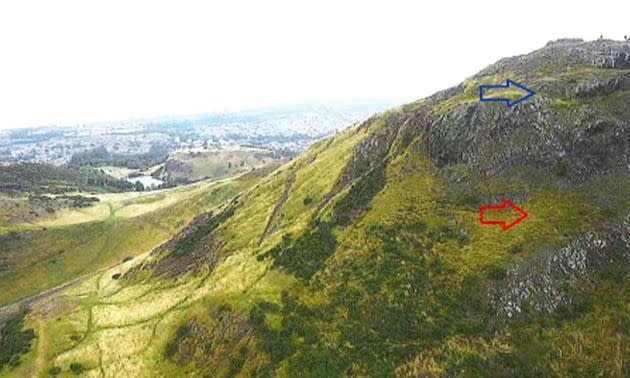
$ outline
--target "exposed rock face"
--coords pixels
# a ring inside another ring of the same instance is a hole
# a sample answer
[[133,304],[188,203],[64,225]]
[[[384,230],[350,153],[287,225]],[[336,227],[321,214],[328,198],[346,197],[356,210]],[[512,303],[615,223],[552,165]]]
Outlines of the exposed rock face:
[[585,98],[595,97],[610,94],[616,91],[626,90],[630,89],[630,75],[619,76],[610,78],[583,83],[580,84],[573,90],[576,97]]
[[[339,180],[341,182],[347,182],[355,179],[363,175],[385,160],[396,137],[402,120],[398,118],[398,113],[392,113],[387,119],[387,127],[384,127],[379,131],[375,133],[358,144],[355,148],[352,160],[348,164]],[[360,127],[375,127],[374,123],[381,118],[374,117],[364,122]]]
[[[486,75],[502,75],[509,78],[515,72],[528,84],[538,91],[535,97],[511,109],[502,104],[481,103],[475,100],[475,90],[461,85],[435,95],[418,105],[405,107],[397,116],[388,118],[388,126],[400,136],[410,135],[423,137],[430,155],[438,167],[463,166],[472,171],[493,175],[512,167],[525,165],[546,168],[559,164],[565,165],[570,174],[566,181],[581,182],[611,171],[630,167],[630,72],[619,70],[602,70],[596,58],[615,56],[618,62],[623,61],[630,46],[627,42],[563,40],[527,55],[504,59],[484,70],[473,78],[475,83],[498,79]],[[456,103],[446,111],[435,111],[435,106],[454,97],[461,96],[468,100]],[[366,142],[359,149],[378,150]],[[381,154],[371,154],[373,160],[381,159]],[[615,68],[620,68],[620,63],[615,63]],[[362,152],[358,150],[357,160]]]
[[615,46],[614,48],[611,47],[604,55],[595,62],[600,67],[604,68],[621,69],[626,69],[630,68],[630,45],[626,40],[626,44],[619,47]]
[[416,133],[424,136],[429,152],[438,167],[462,165],[474,171],[490,174],[496,174],[512,166],[526,165],[547,168],[559,162],[565,163],[572,173],[568,179],[577,182],[617,169],[630,167],[630,126],[627,121],[630,117],[630,110],[619,109],[623,114],[619,117],[604,116],[596,109],[585,108],[579,111],[570,111],[560,117],[550,107],[550,100],[540,96],[512,110],[501,106],[476,103],[460,106],[445,114],[420,120],[413,119],[418,115],[408,114],[411,119],[409,123],[415,125]]
[[[549,174],[547,184],[576,186],[612,173],[630,176],[630,72],[622,71],[629,68],[630,46],[628,42],[561,40],[531,54],[502,60],[473,77],[479,81],[488,80],[488,75],[510,75],[514,72],[532,82],[538,93],[534,98],[510,109],[501,104],[479,103],[464,85],[452,88],[411,106],[404,107],[396,116],[387,118],[388,127],[397,139],[387,143],[395,146],[405,138],[419,138],[424,141],[431,159],[446,177],[453,172],[442,168],[460,168],[490,177],[514,168],[535,167]],[[630,214],[621,221],[603,227],[574,239],[563,248],[538,251],[536,256],[510,268],[505,279],[492,289],[490,296],[492,305],[499,317],[509,319],[530,311],[550,313],[573,303],[571,287],[592,281],[597,274],[614,269],[630,270]],[[374,162],[384,157],[374,137],[358,146],[354,164],[361,161],[363,156],[370,156]],[[470,100],[458,102],[446,111],[435,111],[436,106],[459,95]],[[454,175],[447,180],[447,187],[460,186],[471,187],[465,178]],[[484,198],[485,203],[494,203],[493,198]],[[515,193],[523,200],[528,194]]]
[[203,213],[196,217],[182,230],[172,238],[154,249],[151,253],[151,258],[129,270],[123,278],[132,279],[143,270],[150,270],[154,276],[162,276],[176,278],[184,275],[189,272],[198,273],[206,266],[211,272],[224,257],[220,252],[225,243],[221,237],[221,231],[216,228],[232,216],[235,208],[238,204],[237,200],[233,199],[231,204],[218,213]]
[[621,222],[606,226],[600,230],[588,233],[572,241],[559,250],[549,250],[508,270],[507,277],[490,293],[490,301],[498,316],[506,318],[514,318],[526,311],[549,313],[556,311],[559,307],[573,303],[569,288],[591,281],[596,273],[609,270],[619,270],[627,274],[630,270],[630,213]]
[[522,76],[541,70],[550,74],[556,74],[564,72],[567,67],[584,66],[597,68],[624,69],[630,68],[630,43],[626,41],[601,40],[590,42],[586,42],[576,39],[565,39],[551,42],[544,47],[529,54],[502,59],[482,71],[474,77],[479,77],[491,75],[498,75],[508,72],[519,72]]

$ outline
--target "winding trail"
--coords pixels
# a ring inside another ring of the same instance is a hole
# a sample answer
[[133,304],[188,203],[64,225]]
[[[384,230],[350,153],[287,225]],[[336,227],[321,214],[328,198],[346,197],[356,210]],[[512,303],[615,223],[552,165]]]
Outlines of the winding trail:
[[264,231],[258,243],[259,247],[267,237],[274,232],[276,227],[275,223],[277,218],[281,211],[284,207],[288,199],[290,191],[296,179],[295,174],[293,171],[293,167],[288,169],[288,174],[284,190],[274,208],[270,216]]
[[0,330],[4,325],[4,323],[17,314],[23,311],[29,310],[38,303],[54,296],[64,291],[72,288],[82,283],[86,280],[99,272],[104,272],[123,264],[124,263],[120,262],[92,273],[87,274],[61,285],[38,294],[4,306],[0,308]]
[[0,328],[12,317],[21,312],[31,309],[36,304],[45,299],[52,297],[61,292],[76,286],[89,277],[82,277],[62,285],[25,299],[12,304],[7,305],[0,308]]

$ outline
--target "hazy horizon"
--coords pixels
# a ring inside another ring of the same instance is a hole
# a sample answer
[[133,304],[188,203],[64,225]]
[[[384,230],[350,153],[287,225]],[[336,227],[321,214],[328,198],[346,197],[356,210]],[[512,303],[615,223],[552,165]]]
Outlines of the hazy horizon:
[[407,99],[399,99],[344,99],[337,101],[307,101],[296,103],[282,103],[257,106],[246,108],[222,109],[211,111],[203,111],[187,113],[162,114],[143,116],[114,118],[94,119],[85,122],[65,123],[55,123],[31,125],[26,125],[15,127],[0,127],[0,136],[4,132],[15,130],[30,129],[46,129],[86,127],[97,126],[101,126],[105,124],[121,124],[134,122],[143,123],[141,122],[172,119],[174,120],[210,116],[219,116],[233,114],[244,114],[261,112],[273,110],[287,110],[296,109],[304,107],[325,107],[329,108],[336,107],[366,106],[368,105],[392,107],[406,104]]

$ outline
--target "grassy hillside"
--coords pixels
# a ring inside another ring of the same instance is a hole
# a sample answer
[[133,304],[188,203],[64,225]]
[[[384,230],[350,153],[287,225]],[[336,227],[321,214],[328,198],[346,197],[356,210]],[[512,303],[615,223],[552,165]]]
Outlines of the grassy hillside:
[[160,169],[153,175],[170,183],[187,183],[194,182],[204,179],[220,179],[244,173],[271,163],[278,162],[282,157],[269,150],[240,146],[212,146],[206,149],[202,149],[186,151],[178,151],[171,153]]
[[[418,102],[376,116],[321,142],[268,176],[243,178],[248,185],[222,197],[218,188],[203,189],[206,210],[166,243],[140,257],[89,276],[81,283],[39,303],[24,317],[23,332],[33,329],[36,337],[17,365],[0,371],[5,376],[71,375],[78,371],[90,376],[403,376],[629,376],[630,252],[630,114],[627,69],[608,67],[627,43],[554,43],[529,55],[501,60],[461,85]],[[537,89],[537,97],[511,110],[500,104],[480,104],[473,99],[478,84],[496,84],[508,77]],[[499,203],[505,197],[528,211],[530,217],[509,232],[479,224],[479,206]]]
[[0,257],[4,265],[0,271],[0,305],[7,304],[65,283],[91,272],[120,263],[124,258],[132,258],[153,248],[170,237],[187,224],[196,215],[230,198],[252,184],[252,179],[243,178],[219,183],[201,183],[194,186],[148,193],[107,194],[98,196],[99,202],[92,207],[57,211],[53,217],[38,220],[33,223],[11,224],[0,237]]

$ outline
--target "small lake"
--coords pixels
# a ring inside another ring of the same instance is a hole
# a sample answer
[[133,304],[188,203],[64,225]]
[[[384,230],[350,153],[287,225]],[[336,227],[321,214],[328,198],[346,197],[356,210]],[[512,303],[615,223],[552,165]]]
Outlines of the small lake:
[[151,176],[145,175],[147,176],[142,176],[132,177],[126,178],[127,181],[135,184],[136,182],[140,182],[146,188],[156,188],[160,185],[163,184],[163,180],[156,179]]

